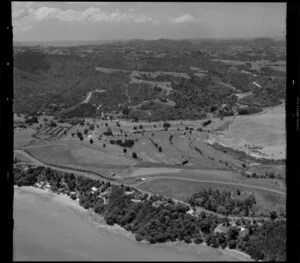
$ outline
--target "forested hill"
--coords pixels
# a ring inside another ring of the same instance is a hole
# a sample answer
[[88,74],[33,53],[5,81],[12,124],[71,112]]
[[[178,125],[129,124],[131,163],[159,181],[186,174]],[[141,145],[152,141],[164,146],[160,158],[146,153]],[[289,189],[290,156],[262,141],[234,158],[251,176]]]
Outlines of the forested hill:
[[[285,96],[285,78],[284,63],[281,59],[285,56],[283,47],[275,45],[268,47],[264,46],[269,40],[258,40],[248,41],[242,49],[236,50],[226,42],[218,42],[218,49],[207,49],[193,48],[200,44],[196,44],[186,40],[178,41],[163,39],[153,41],[137,40],[92,46],[60,47],[16,47],[14,51],[14,91],[15,95],[14,110],[19,113],[29,113],[35,111],[45,112],[51,114],[74,116],[94,116],[97,105],[102,105],[101,110],[105,112],[126,112],[125,117],[153,120],[174,119],[197,119],[205,117],[208,112],[221,116],[231,115],[242,106],[247,106],[249,113],[260,111],[263,107],[277,105]],[[249,48],[255,41],[262,45],[261,49]],[[82,104],[90,91],[92,93],[86,105]],[[97,90],[103,90],[103,92],[93,92]],[[193,47],[192,51],[187,47]]]

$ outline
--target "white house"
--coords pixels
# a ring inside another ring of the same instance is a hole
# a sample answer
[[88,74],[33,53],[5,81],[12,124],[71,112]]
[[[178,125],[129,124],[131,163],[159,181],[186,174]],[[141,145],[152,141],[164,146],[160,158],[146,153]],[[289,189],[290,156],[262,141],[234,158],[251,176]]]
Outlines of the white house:
[[94,192],[98,190],[96,187],[92,187],[91,189],[93,193]]
[[193,209],[191,209],[185,213],[192,215],[194,213]]

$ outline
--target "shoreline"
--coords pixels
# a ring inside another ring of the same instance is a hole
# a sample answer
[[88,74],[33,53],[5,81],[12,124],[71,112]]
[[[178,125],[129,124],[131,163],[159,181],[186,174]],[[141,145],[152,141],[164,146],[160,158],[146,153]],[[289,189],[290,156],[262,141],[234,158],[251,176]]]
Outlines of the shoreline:
[[271,111],[284,108],[285,104],[285,100],[280,104],[275,106],[265,107],[262,112],[252,114],[242,115],[231,116],[224,124],[219,126],[217,129],[213,130],[209,137],[209,141],[211,141],[210,145],[215,148],[215,144],[223,148],[227,148],[237,153],[243,152],[246,156],[246,158],[251,158],[258,161],[272,161],[279,162],[287,159],[280,156],[273,156],[269,153],[264,151],[269,148],[263,145],[262,151],[254,150],[242,145],[236,145],[236,147],[232,147],[232,144],[225,143],[220,136],[227,136],[231,131],[231,127],[235,121],[242,117],[257,117],[266,114]]
[[[18,189],[27,192],[35,194],[49,195],[50,199],[56,201],[62,205],[67,207],[72,208],[84,213],[88,216],[88,220],[95,228],[99,228],[104,229],[109,232],[115,234],[120,235],[127,238],[136,243],[140,246],[163,247],[171,247],[180,250],[179,246],[185,246],[189,249],[196,249],[198,254],[202,254],[199,250],[207,248],[212,248],[204,243],[200,244],[187,244],[182,241],[168,242],[163,243],[151,244],[145,241],[141,242],[136,241],[134,233],[126,230],[120,226],[116,224],[112,226],[105,223],[104,217],[100,215],[89,209],[87,210],[80,206],[79,201],[73,200],[68,196],[63,194],[59,194],[47,189],[42,189],[32,186],[23,186],[19,187],[14,184],[14,190]],[[216,250],[224,254],[237,259],[241,261],[253,261],[253,259],[247,254],[239,250],[226,248],[226,249],[217,248]]]

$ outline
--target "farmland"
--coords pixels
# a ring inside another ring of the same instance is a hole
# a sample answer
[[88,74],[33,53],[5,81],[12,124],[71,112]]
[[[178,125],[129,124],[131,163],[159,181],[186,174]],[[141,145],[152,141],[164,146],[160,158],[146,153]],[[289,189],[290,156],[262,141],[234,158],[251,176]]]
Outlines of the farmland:
[[[252,56],[234,52],[225,45],[216,49],[194,44],[183,50],[172,47],[157,48],[158,42],[146,42],[142,45],[138,43],[109,44],[97,47],[97,53],[86,47],[70,47],[65,54],[49,54],[47,49],[38,51],[28,48],[16,55],[14,81],[16,97],[15,108],[14,156],[24,162],[29,162],[63,172],[78,174],[86,177],[108,181],[121,186],[133,187],[153,196],[157,194],[184,202],[203,189],[216,189],[234,192],[253,193],[256,201],[253,211],[244,210],[235,217],[242,218],[244,214],[261,219],[276,215],[280,220],[285,218],[286,185],[285,180],[285,129],[284,124],[285,112],[283,106],[285,99],[285,72],[278,67],[285,67],[283,55],[271,51],[265,55],[256,55],[257,49],[252,49]],[[32,67],[25,66],[25,59],[34,56]],[[208,209],[198,206],[202,212]],[[245,50],[250,50],[246,44]],[[217,210],[216,215],[221,215]]]

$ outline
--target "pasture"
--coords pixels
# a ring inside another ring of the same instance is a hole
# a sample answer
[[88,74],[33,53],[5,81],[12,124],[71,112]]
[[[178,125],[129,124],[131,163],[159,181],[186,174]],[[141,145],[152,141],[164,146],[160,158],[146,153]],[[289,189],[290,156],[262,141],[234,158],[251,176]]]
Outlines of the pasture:
[[142,189],[151,192],[163,195],[174,198],[180,200],[185,201],[193,194],[204,188],[223,189],[234,191],[238,189],[241,191],[253,192],[255,195],[257,203],[256,208],[257,208],[256,212],[259,216],[262,213],[267,215],[270,211],[274,210],[278,212],[283,209],[284,212],[286,199],[284,195],[262,190],[249,187],[242,186],[220,184],[216,183],[204,182],[196,182],[180,180],[173,178],[157,178],[159,179],[146,181],[138,187]]
[[108,147],[108,148],[99,147],[95,145],[89,145],[89,143],[80,142],[75,140],[71,141],[63,140],[59,141],[53,141],[39,145],[28,147],[25,150],[30,154],[40,161],[50,165],[52,164],[77,169],[84,169],[90,171],[99,173],[108,176],[112,171],[116,174],[120,173],[124,169],[136,163],[136,160],[127,155],[123,154],[121,150],[117,153]]
[[29,144],[33,142],[37,141],[37,139],[31,136],[34,135],[36,132],[37,131],[31,128],[17,128],[15,129],[14,130],[14,148],[18,148]]

